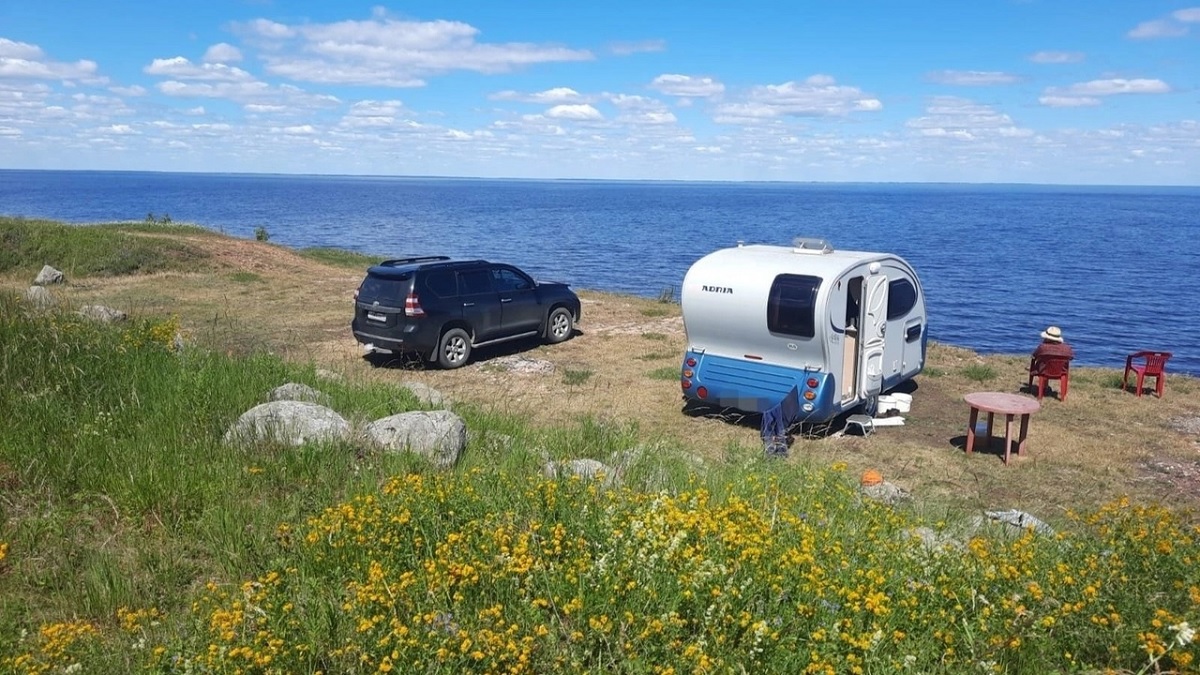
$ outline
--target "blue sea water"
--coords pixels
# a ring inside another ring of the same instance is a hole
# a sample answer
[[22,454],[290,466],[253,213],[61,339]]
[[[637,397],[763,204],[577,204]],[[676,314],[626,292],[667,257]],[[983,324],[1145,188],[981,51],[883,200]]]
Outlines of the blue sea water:
[[657,297],[666,287],[678,288],[689,265],[705,253],[738,242],[788,244],[796,236],[824,237],[841,249],[895,251],[918,270],[927,296],[931,339],[991,353],[1028,353],[1047,324],[1058,324],[1077,351],[1077,364],[1121,367],[1126,353],[1140,348],[1173,351],[1168,371],[1200,374],[1200,282],[1200,188],[921,184],[829,184],[494,180],[422,178],[0,170],[0,214],[86,223],[144,219],[149,212],[242,237],[253,237],[256,227],[266,227],[273,241],[295,247],[332,246],[378,255],[437,254],[498,259],[521,265],[540,278],[571,282],[576,287]]

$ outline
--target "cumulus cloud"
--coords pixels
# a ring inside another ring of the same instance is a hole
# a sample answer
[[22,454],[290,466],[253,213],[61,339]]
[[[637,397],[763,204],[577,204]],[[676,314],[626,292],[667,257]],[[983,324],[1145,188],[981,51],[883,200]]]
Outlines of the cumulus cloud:
[[667,95],[691,98],[706,98],[721,95],[725,90],[725,85],[709,77],[696,77],[679,74],[663,74],[654,79],[649,87]]
[[545,116],[554,119],[559,119],[579,121],[594,121],[603,119],[603,115],[596,108],[589,104],[565,104],[553,106],[545,112]]
[[1200,7],[1194,7],[1176,10],[1166,17],[1145,21],[1137,25],[1127,33],[1127,37],[1134,39],[1152,39],[1181,37],[1187,35],[1190,31],[1190,27],[1186,24],[1195,23],[1200,23]]
[[238,48],[226,43],[218,43],[209,47],[202,58],[205,63],[226,63],[239,62],[244,58],[241,52]]
[[944,70],[931,72],[926,75],[927,80],[940,84],[958,86],[988,86],[1010,84],[1017,82],[1021,79],[1011,74],[995,71],[971,71]]
[[523,93],[510,90],[501,91],[490,95],[488,99],[543,104],[570,103],[582,102],[586,100],[580,93],[570,87],[558,87],[534,93]]
[[1029,60],[1034,63],[1047,64],[1062,64],[1083,62],[1085,59],[1085,54],[1081,52],[1049,51],[1040,51],[1030,55]]
[[249,73],[239,68],[219,63],[210,63],[194,64],[184,57],[178,56],[173,58],[161,59],[154,59],[150,65],[146,66],[143,70],[146,74],[169,77],[183,80],[204,81],[245,82],[256,79]]
[[661,39],[653,39],[634,42],[614,42],[609,44],[609,51],[613,54],[619,56],[625,56],[640,53],[662,52],[666,50],[666,41]]
[[750,90],[743,100],[729,102],[718,107],[715,116],[716,122],[740,124],[753,123],[785,116],[814,117],[843,117],[855,112],[872,112],[882,110],[883,103],[856,87],[840,85],[830,76],[817,74],[808,78],[803,82],[791,81],[776,85],[757,86]]
[[905,126],[924,137],[971,141],[1001,138],[1016,138],[1033,136],[1032,130],[1017,126],[1011,117],[988,106],[960,97],[941,96],[933,98],[927,106],[924,115],[907,121]]
[[1050,87],[1045,89],[1038,102],[1049,107],[1082,107],[1100,105],[1100,97],[1125,94],[1163,94],[1172,92],[1171,87],[1164,81],[1157,79],[1135,79],[1114,78],[1095,80],[1073,84],[1067,87]]
[[73,63],[58,62],[48,59],[42,49],[36,45],[0,38],[0,78],[56,80],[73,81],[73,80],[102,81],[96,75],[98,71],[97,63],[89,60],[80,60]]
[[1045,95],[1038,98],[1040,104],[1049,107],[1061,108],[1088,107],[1097,106],[1101,104],[1101,100],[1099,98],[1083,96],[1063,96]]
[[234,26],[237,31],[249,37],[273,41],[273,47],[262,55],[269,73],[297,80],[326,83],[406,87],[424,86],[426,77],[461,70],[490,74],[506,73],[532,64],[594,60],[592,52],[551,44],[513,43],[488,43],[479,41],[480,31],[471,25],[455,21],[410,21],[393,19],[378,10],[369,20],[351,20],[329,23],[304,23],[291,26],[262,19]]
[[396,100],[363,100],[353,104],[350,109],[340,122],[341,126],[351,128],[382,128],[394,126],[399,118],[405,113],[403,102]]
[[259,81],[223,82],[183,82],[176,80],[169,80],[157,84],[158,90],[165,95],[184,98],[204,98],[227,99],[244,104],[267,104],[286,105],[296,108],[321,108],[339,105],[340,100],[331,95],[313,94],[291,85],[283,85],[275,86]]

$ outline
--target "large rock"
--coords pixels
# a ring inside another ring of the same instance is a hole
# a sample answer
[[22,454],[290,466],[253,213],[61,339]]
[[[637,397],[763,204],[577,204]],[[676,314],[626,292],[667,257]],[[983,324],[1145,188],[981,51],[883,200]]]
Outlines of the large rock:
[[226,433],[224,439],[226,443],[252,443],[262,441],[272,441],[295,447],[312,442],[332,442],[349,438],[351,430],[350,424],[338,413],[324,406],[309,402],[293,401],[273,401],[253,407],[238,418]]
[[421,404],[432,407],[439,408],[447,407],[450,402],[449,399],[438,390],[423,383],[415,381],[410,382],[401,382],[400,387],[409,391]]
[[547,462],[543,468],[543,475],[551,479],[557,479],[575,476],[587,480],[596,480],[603,477],[603,483],[606,487],[615,485],[620,483],[620,477],[614,469],[597,460],[584,458],[557,462]]
[[26,301],[38,309],[46,309],[54,305],[54,298],[48,289],[42,286],[30,286],[25,294]]
[[62,283],[65,277],[62,272],[49,265],[44,265],[34,280],[34,284],[40,286]]
[[319,391],[302,383],[289,382],[275,388],[269,393],[269,401],[291,401],[318,402],[323,398],[323,394]]
[[105,323],[109,323],[126,320],[128,316],[126,312],[101,305],[84,305],[79,309],[78,314],[88,319]]
[[455,412],[443,411],[420,411],[401,413],[380,419],[368,424],[364,430],[364,435],[384,451],[391,452],[410,451],[424,456],[439,468],[448,468],[455,464],[467,441],[467,430],[465,422]]

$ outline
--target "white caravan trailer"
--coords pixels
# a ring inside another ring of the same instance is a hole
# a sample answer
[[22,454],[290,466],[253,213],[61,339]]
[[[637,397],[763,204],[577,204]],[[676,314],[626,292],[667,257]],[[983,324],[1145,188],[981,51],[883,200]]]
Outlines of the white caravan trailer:
[[794,418],[786,421],[824,422],[863,404],[872,413],[876,397],[921,373],[926,359],[926,312],[923,290],[914,269],[900,257],[885,253],[834,250],[824,239],[797,239],[792,247],[742,244],[710,253],[693,264],[685,276],[680,296],[688,344],[680,376],[683,395],[691,400],[749,412],[767,412],[782,404],[795,387]]

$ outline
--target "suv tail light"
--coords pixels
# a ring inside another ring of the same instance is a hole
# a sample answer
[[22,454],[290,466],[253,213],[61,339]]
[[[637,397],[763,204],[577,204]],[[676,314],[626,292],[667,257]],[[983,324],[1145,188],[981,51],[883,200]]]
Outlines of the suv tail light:
[[405,303],[405,315],[409,317],[425,317],[425,312],[419,302],[418,296],[414,293],[410,293],[406,296]]
[[359,289],[356,288],[353,293],[353,298],[356,302],[359,296]]

